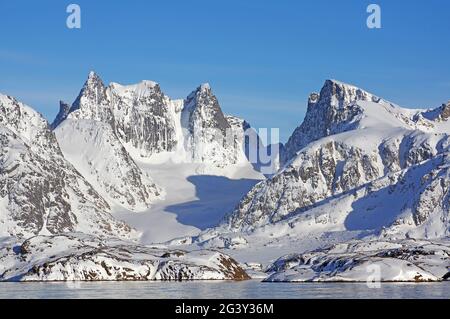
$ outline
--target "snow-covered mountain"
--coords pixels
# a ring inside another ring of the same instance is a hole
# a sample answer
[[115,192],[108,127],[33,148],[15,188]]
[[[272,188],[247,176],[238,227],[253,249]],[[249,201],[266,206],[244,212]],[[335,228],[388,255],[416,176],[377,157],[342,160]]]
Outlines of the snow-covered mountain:
[[209,163],[219,167],[224,167],[233,164],[246,161],[243,144],[243,130],[241,136],[236,136],[239,126],[234,125],[233,129],[228,118],[224,115],[219,105],[217,98],[212,94],[212,90],[208,84],[203,84],[190,94],[185,101],[181,117],[181,123],[186,132],[185,149],[191,152],[192,161],[198,163]]
[[[305,119],[285,145],[264,145],[256,132],[249,138],[250,125],[243,119],[224,114],[209,85],[203,83],[183,100],[173,100],[164,94],[156,82],[146,81],[132,85],[112,84],[105,86],[99,76],[92,71],[72,106],[61,101],[59,113],[51,126],[36,112],[11,97],[0,95],[0,262],[0,280],[63,280],[246,279],[246,272],[228,255],[208,250],[223,249],[238,260],[248,262],[250,272],[264,268],[250,265],[271,264],[261,276],[269,276],[266,281],[341,280],[364,280],[360,270],[367,265],[388,262],[384,280],[440,280],[447,276],[450,197],[450,102],[434,109],[416,110],[403,108],[354,86],[332,80],[326,81],[320,92],[311,94]],[[268,178],[260,182],[262,162],[249,163],[250,149],[256,145],[256,152],[270,150],[272,159],[269,169],[282,165],[275,174],[264,172]],[[201,231],[207,225],[198,218],[218,221],[226,211],[230,212],[218,226]],[[146,244],[169,240],[153,249],[127,240],[137,239]],[[139,232],[113,217],[110,212],[137,228]],[[239,195],[251,189],[233,210]],[[272,160],[280,152],[280,162]],[[427,269],[419,269],[422,262],[427,265]],[[218,193],[209,196],[215,186]]]
[[179,161],[210,164],[216,167],[222,168],[230,165],[243,164],[247,162],[245,155],[243,138],[237,135],[243,136],[243,132],[236,132],[228,121],[228,117],[223,114],[218,101],[208,84],[201,85],[184,100],[172,100],[161,91],[159,84],[151,81],[146,81],[133,85],[122,85],[115,83],[105,86],[99,76],[92,71],[78,97],[69,110],[65,106],[61,106],[60,111],[52,126],[57,127],[66,119],[81,120],[93,120],[109,124],[120,141],[134,158],[149,158],[156,154],[165,153],[171,153],[172,160]]
[[14,236],[20,238],[25,238],[40,234],[44,235],[64,233],[70,231],[78,231],[99,236],[115,236],[123,238],[134,238],[138,235],[127,225],[113,218],[109,212],[110,206],[63,156],[56,139],[47,122],[40,114],[10,96],[0,95],[0,142],[1,146],[0,161],[0,236]]
[[224,115],[216,98],[208,84],[203,84],[195,90],[184,100],[173,100],[164,94],[156,82],[146,81],[133,85],[122,85],[115,83],[106,86],[96,73],[91,72],[79,95],[70,108],[63,102],[60,106],[60,111],[52,125],[65,157],[81,172],[102,195],[117,204],[134,211],[146,210],[154,201],[163,198],[164,191],[153,182],[150,177],[136,165],[135,160],[146,160],[151,162],[153,157],[162,155],[174,162],[203,164],[199,172],[218,174],[228,174],[226,168],[230,166],[251,166],[246,157],[244,131],[248,127],[242,125],[243,120]]
[[239,230],[250,229],[283,221],[293,227],[305,214],[328,215],[318,222],[334,226],[341,225],[343,229],[376,230],[386,228],[415,236],[433,238],[449,235],[450,179],[449,170],[450,122],[448,118],[448,105],[432,110],[411,110],[400,107],[353,86],[334,81],[327,81],[319,94],[312,94],[309,100],[308,111],[302,124],[294,133],[284,149],[283,161],[285,165],[274,177],[262,182],[246,195],[227,221],[231,229]]
[[[241,280],[250,278],[237,262],[225,254],[215,251],[192,251],[170,250],[160,244],[158,248],[136,244],[140,234],[125,223],[117,220],[110,213],[110,203],[114,202],[134,210],[142,203],[146,204],[161,195],[160,190],[132,159],[109,123],[97,120],[107,118],[100,114],[100,107],[96,108],[96,119],[65,118],[54,131],[61,141],[62,152],[55,134],[40,114],[9,96],[0,95],[0,281],[135,280]],[[90,96],[97,96],[101,91],[96,87]],[[60,109],[67,112],[67,107],[62,104]]]

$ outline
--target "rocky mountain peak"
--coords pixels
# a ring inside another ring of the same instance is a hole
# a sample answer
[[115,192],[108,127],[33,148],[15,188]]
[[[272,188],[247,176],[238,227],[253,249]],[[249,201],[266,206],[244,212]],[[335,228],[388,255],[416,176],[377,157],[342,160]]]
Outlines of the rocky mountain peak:
[[357,101],[371,101],[376,102],[380,100],[370,93],[355,86],[334,80],[326,80],[323,86],[319,95],[320,99],[331,106],[342,108],[341,107],[347,106]]
[[59,111],[57,115],[51,125],[51,129],[54,130],[60,123],[66,119],[68,114],[69,114],[71,107],[69,104],[63,101],[60,101],[60,106]]
[[211,91],[211,88],[209,83],[204,83],[200,85],[198,89],[198,90],[203,91]]
[[363,112],[361,108],[354,104],[359,101],[367,101],[379,103],[381,99],[355,86],[334,80],[326,80],[319,94],[313,92],[309,97],[308,102],[308,106],[304,121],[294,132],[286,144],[281,155],[281,163],[284,164],[294,157],[297,152],[308,144],[318,139],[347,130],[351,128],[350,124],[357,116]]
[[100,121],[114,125],[113,116],[107,94],[107,89],[99,76],[95,72],[91,71],[88,76],[88,78],[71,108],[67,117],[81,119],[91,119]]
[[78,97],[74,103],[72,107],[72,111],[81,107],[83,103],[82,98],[96,104],[102,104],[106,98],[106,88],[102,80],[95,72],[91,71],[88,76],[88,78],[85,83]]
[[309,104],[313,104],[317,103],[320,98],[320,94],[318,93],[312,92],[314,93],[311,93],[308,99],[308,106]]
[[445,104],[442,105],[442,110],[440,116],[444,121],[448,120],[450,117],[450,101]]
[[202,84],[188,96],[185,102],[185,108],[189,113],[189,129],[192,133],[195,128],[207,129],[208,128],[221,130],[225,134],[227,129],[230,129],[231,127],[222,111],[218,101],[209,84]]
[[88,78],[86,83],[92,84],[101,83],[103,84],[103,82],[99,75],[94,71],[90,71],[88,75]]
[[42,115],[37,112],[26,105],[20,102],[13,97],[0,94],[0,127],[4,127],[18,136],[30,146],[37,147],[43,152],[49,150],[58,152],[59,150],[54,136],[49,129],[49,125]]

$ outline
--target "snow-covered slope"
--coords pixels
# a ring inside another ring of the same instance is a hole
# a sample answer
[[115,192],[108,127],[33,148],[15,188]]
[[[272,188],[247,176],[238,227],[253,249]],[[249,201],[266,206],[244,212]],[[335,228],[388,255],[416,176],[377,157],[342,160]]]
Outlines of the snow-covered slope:
[[[286,164],[274,177],[262,182],[246,195],[227,221],[230,229],[249,230],[279,222],[289,223],[310,213],[334,215],[337,220],[327,223],[347,229],[356,228],[354,219],[358,219],[358,230],[380,230],[384,227],[399,230],[398,224],[403,223],[413,235],[434,238],[449,235],[449,185],[448,160],[450,123],[445,116],[447,108],[443,107],[433,111],[404,109],[355,87],[334,81],[326,81],[320,95],[312,94],[305,120],[287,144],[284,157]],[[431,120],[430,113],[440,114]],[[299,149],[291,159],[293,151]]]
[[70,161],[83,176],[95,187],[104,198],[133,211],[141,211],[146,209],[157,199],[162,197],[163,192],[150,178],[147,173],[142,172],[120,142],[109,124],[92,120],[79,120],[67,119],[58,126],[55,133],[65,158]]
[[23,238],[39,234],[56,234],[72,231],[79,231],[100,236],[116,236],[124,238],[135,238],[137,234],[127,225],[114,219],[109,212],[110,208],[108,204],[63,156],[59,148],[57,141],[48,124],[39,114],[27,106],[8,96],[0,95],[0,142],[1,146],[0,161],[0,236],[14,236]]
[[241,280],[248,279],[247,273],[231,258],[219,252],[206,250],[189,252],[178,250],[173,251],[162,248],[139,246],[132,243],[115,239],[102,240],[98,238],[78,233],[60,235],[33,237],[23,242],[18,242],[12,239],[0,243],[0,281],[97,281],[176,280]]

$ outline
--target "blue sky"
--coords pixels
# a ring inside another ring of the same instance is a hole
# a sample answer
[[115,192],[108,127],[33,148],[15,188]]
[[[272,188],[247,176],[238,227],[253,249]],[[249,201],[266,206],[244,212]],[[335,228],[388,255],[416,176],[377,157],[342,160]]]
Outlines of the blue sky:
[[[90,70],[96,70],[107,84],[112,81],[127,84],[146,79],[159,82],[164,92],[174,98],[183,98],[201,83],[209,81],[226,113],[245,117],[254,127],[280,127],[282,140],[286,140],[294,128],[302,122],[309,93],[320,89],[325,79],[332,78],[357,85],[402,105],[413,107],[435,107],[450,99],[450,2],[446,0],[346,1],[319,0],[311,1],[234,1],[207,1],[203,0],[167,1],[132,0],[126,1],[52,1],[48,0],[30,1],[0,1],[0,92],[14,96],[29,104],[50,119],[57,113],[59,98],[73,102]],[[366,26],[366,7],[373,2],[380,4],[382,11],[382,30],[369,30]],[[79,31],[66,28],[66,7],[71,3],[80,4],[82,11],[82,27]]]

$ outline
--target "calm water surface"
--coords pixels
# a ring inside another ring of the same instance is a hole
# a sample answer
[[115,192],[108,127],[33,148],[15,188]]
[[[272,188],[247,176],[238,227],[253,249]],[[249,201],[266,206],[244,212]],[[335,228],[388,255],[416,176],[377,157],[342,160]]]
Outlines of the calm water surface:
[[177,299],[184,298],[229,298],[233,299],[250,298],[366,298],[450,298],[450,282],[436,283],[383,283],[380,288],[369,288],[363,283],[262,283],[255,280],[241,282],[222,282],[218,281],[204,282],[97,282],[91,283],[87,282],[79,283],[0,283],[0,299],[11,298],[108,298],[173,298]]

